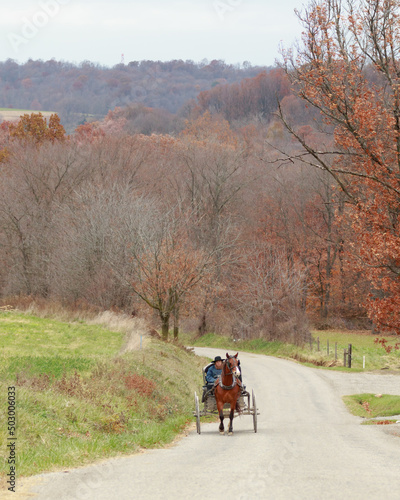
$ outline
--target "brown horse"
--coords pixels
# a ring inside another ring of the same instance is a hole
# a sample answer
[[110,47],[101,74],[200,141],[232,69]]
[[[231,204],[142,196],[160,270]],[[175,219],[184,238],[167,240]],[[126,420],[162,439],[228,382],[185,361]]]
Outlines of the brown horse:
[[226,357],[227,359],[223,362],[222,372],[216,382],[215,391],[215,398],[220,420],[219,430],[221,434],[224,434],[224,426],[223,422],[224,418],[223,408],[225,404],[230,404],[230,412],[229,417],[230,421],[228,435],[233,435],[233,427],[232,420],[233,422],[235,408],[241,391],[241,382],[237,379],[240,375],[240,370],[238,366],[238,353],[234,356],[229,356],[227,352]]

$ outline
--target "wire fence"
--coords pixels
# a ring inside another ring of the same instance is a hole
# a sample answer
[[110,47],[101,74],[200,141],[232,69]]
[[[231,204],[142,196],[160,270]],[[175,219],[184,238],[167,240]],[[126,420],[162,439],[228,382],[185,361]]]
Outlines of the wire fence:
[[[326,346],[321,344],[319,336],[315,340],[311,335],[309,340],[310,349],[312,352],[315,344],[317,352],[322,352],[326,349],[327,357],[334,353],[335,360],[337,361],[339,356],[338,351],[338,342],[332,343],[327,339]],[[343,348],[343,354],[340,353],[340,357],[343,355],[343,366],[350,368],[352,367],[353,351],[351,342],[349,343],[347,348]],[[363,356],[363,368],[365,368],[365,356]]]

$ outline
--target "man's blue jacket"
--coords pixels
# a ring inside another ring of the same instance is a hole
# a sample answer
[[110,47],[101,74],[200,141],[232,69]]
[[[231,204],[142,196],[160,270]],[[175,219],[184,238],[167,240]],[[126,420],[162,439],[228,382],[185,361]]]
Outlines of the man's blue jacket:
[[214,382],[218,377],[221,373],[222,371],[221,369],[217,369],[213,363],[207,371],[206,378],[207,383],[209,384],[213,384]]

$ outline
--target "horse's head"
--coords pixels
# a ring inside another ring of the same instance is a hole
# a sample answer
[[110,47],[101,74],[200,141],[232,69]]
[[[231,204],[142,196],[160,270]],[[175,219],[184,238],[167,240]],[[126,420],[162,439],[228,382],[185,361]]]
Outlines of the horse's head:
[[231,356],[230,357],[228,353],[226,353],[226,359],[225,363],[228,370],[233,376],[238,377],[240,376],[240,371],[238,359],[238,353],[235,354],[237,355]]

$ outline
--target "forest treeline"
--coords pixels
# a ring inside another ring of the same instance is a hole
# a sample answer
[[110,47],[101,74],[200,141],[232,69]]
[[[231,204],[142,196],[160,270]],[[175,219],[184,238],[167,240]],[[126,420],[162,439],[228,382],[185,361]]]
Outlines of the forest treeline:
[[[220,60],[196,62],[190,61],[174,60],[166,62],[156,61],[134,61],[109,68],[87,61],[77,64],[53,60],[46,61],[29,60],[22,65],[10,59],[0,63],[0,107],[41,111],[52,111],[58,114],[67,130],[71,133],[79,123],[103,118],[108,112],[116,107],[124,107],[132,103],[137,103],[149,108],[156,108],[164,111],[164,115],[179,113],[184,116],[188,101],[196,98],[200,91],[208,90],[217,85],[238,82],[245,78],[251,78],[263,71],[269,71],[269,68],[252,66],[247,63],[240,65],[229,65]],[[169,132],[175,127],[169,125]]]
[[[349,0],[349,16],[342,15],[340,1],[331,0],[313,7],[300,19],[304,26],[303,44],[296,53],[283,50],[281,67],[265,69],[235,81],[216,81],[207,89],[198,88],[197,97],[185,103],[185,112],[152,107],[129,97],[127,103],[107,109],[101,119],[88,121],[66,133],[58,114],[47,121],[38,114],[26,115],[17,123],[2,123],[0,129],[0,259],[0,284],[2,297],[26,296],[56,300],[74,306],[112,308],[159,319],[164,338],[172,326],[176,335],[183,321],[187,330],[224,332],[237,338],[256,337],[303,342],[308,334],[308,321],[320,326],[372,327],[388,332],[400,332],[400,217],[399,213],[400,125],[400,71],[395,54],[400,43],[397,26],[399,6],[389,1],[369,12],[370,0],[358,12]],[[218,62],[194,68],[196,72],[223,65]],[[362,45],[361,40],[373,40],[373,45]]]
[[[69,306],[110,308],[159,320],[165,338],[172,327],[177,335],[180,324],[201,334],[211,330],[243,338],[256,336],[301,342],[308,336],[308,318],[322,326],[330,321],[349,326],[365,316],[361,298],[367,284],[350,262],[353,239],[346,220],[337,216],[345,205],[327,173],[299,164],[275,163],[277,151],[267,144],[272,140],[297,148],[281,124],[273,121],[256,129],[253,123],[235,129],[222,117],[206,111],[187,121],[182,132],[176,135],[127,133],[123,110],[116,110],[100,122],[78,126],[74,133],[67,135],[56,114],[48,122],[38,114],[26,115],[16,123],[1,124],[0,215],[0,249],[1,253],[0,284],[3,300],[23,296],[59,301]],[[288,97],[286,110],[298,110]]]

